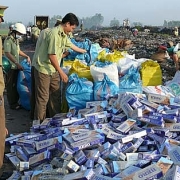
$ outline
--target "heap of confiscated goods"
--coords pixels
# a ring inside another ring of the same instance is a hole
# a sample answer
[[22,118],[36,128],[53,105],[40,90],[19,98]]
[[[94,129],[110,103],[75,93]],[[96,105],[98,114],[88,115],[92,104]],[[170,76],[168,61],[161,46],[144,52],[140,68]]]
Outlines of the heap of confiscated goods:
[[68,113],[62,113],[46,119],[42,123],[35,119],[29,133],[23,133],[6,138],[6,144],[10,145],[12,152],[4,155],[9,159],[16,169],[9,180],[22,178],[27,179],[51,180],[58,179],[67,180],[84,179],[93,180],[102,179],[106,180],[113,179],[121,179],[126,180],[131,179],[135,180],[146,179],[168,179],[173,173],[174,180],[179,176],[179,171],[177,171],[180,167],[179,161],[180,151],[179,142],[180,125],[179,100],[175,94],[173,87],[169,85],[169,88],[164,86],[154,86],[144,87],[143,94],[129,93],[120,93],[113,97],[107,96],[105,100],[86,102],[86,108],[76,111],[76,108],[71,108]]
[[[92,44],[87,38],[82,45],[87,46],[88,54],[85,56],[77,56],[71,52],[71,58],[76,56],[76,60],[70,61],[64,60],[64,68],[69,76],[69,80],[65,94],[69,109],[68,113],[60,113],[51,118],[46,118],[41,124],[39,120],[34,120],[30,132],[26,132],[16,135],[11,136],[6,139],[6,144],[10,146],[10,152],[4,155],[13,165],[16,170],[8,180],[16,179],[47,180],[54,180],[58,179],[67,180],[100,180],[98,179],[107,180],[111,179],[124,180],[170,179],[177,180],[180,176],[179,172],[180,168],[180,141],[179,137],[180,133],[180,114],[179,110],[180,94],[180,83],[179,79],[180,75],[179,71],[171,75],[171,79],[164,78],[164,72],[168,73],[169,66],[160,64],[150,58],[152,51],[157,45],[157,39],[146,40],[147,36],[143,33],[131,39],[131,34],[128,33],[129,38],[121,39],[122,34],[112,31],[112,41],[101,36],[99,40],[103,43],[112,42],[114,48],[114,52],[107,52],[107,48],[103,49],[96,44]],[[147,55],[140,58],[136,56],[141,52]],[[125,49],[128,45],[127,51],[117,51],[116,49]],[[162,41],[161,37],[158,44]],[[98,35],[96,33],[90,35]],[[167,61],[168,64],[173,63]]]

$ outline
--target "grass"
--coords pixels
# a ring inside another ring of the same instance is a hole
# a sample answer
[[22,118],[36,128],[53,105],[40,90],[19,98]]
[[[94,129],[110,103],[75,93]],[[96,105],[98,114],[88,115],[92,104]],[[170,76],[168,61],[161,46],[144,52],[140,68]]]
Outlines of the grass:
[[0,35],[3,36],[7,36],[9,31],[8,29],[0,29]]

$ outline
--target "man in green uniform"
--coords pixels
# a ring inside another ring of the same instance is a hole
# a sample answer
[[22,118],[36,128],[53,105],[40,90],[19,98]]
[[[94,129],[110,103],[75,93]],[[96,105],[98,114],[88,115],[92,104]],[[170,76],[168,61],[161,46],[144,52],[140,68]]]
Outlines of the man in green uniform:
[[7,74],[7,83],[6,87],[7,91],[7,97],[10,108],[13,109],[18,110],[20,107],[19,102],[18,104],[19,99],[19,95],[17,91],[17,84],[18,72],[24,69],[23,68],[22,66],[21,66],[19,57],[21,56],[27,59],[27,62],[31,63],[30,57],[22,51],[20,50],[19,41],[18,39],[20,35],[26,34],[26,30],[25,26],[21,23],[16,23],[10,35],[7,37],[6,38],[4,42],[4,52],[6,56],[10,61],[11,65],[11,69]]
[[35,53],[33,59],[34,72],[33,74],[35,81],[35,101],[36,99],[35,106],[34,119],[43,121],[46,117],[46,108],[48,103],[49,116],[51,117],[60,112],[60,79],[64,82],[68,82],[68,77],[63,71],[60,66],[60,62],[62,58],[63,53],[66,48],[70,48],[77,52],[84,53],[87,51],[76,46],[72,43],[67,35],[75,29],[79,24],[78,18],[73,13],[69,13],[62,19],[62,23],[58,26],[53,28],[42,36],[43,39],[37,39],[41,42],[39,46],[36,46]]
[[[31,105],[30,116],[31,119],[34,119],[35,101],[35,80],[33,75],[34,73],[34,64],[36,63],[32,63],[36,61],[32,61],[31,74],[32,75],[31,78],[31,96],[30,101]],[[36,45],[37,48],[41,46],[41,45],[44,41],[44,40],[47,35],[47,34],[50,30],[50,28],[45,28],[47,29],[43,29],[40,34],[38,39]],[[38,53],[38,51],[35,52]],[[33,55],[36,56],[36,54]]]
[[[0,139],[0,168],[2,167],[3,163],[4,154],[5,142],[6,133],[7,131],[5,127],[5,117],[4,100],[3,96],[4,86],[5,88],[4,84],[4,81],[2,67],[2,40],[0,35],[0,134],[1,132]],[[3,22],[4,22],[3,15],[4,17],[4,10],[8,8],[9,7],[4,6],[0,6],[0,23]],[[0,169],[0,173],[2,173],[1,171]]]
[[41,31],[37,26],[38,25],[34,25],[31,32],[32,37],[32,41],[35,43],[36,43]]

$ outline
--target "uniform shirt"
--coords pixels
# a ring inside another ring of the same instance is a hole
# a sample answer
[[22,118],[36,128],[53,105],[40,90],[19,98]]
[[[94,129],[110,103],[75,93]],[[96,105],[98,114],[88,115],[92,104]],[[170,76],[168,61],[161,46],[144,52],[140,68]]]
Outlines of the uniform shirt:
[[[47,29],[43,29],[40,34],[36,43],[36,49],[41,46],[45,39],[50,30],[50,28],[45,28]],[[34,60],[32,60],[32,64],[31,62],[32,66],[36,66],[34,65],[36,64]],[[38,52],[39,51],[35,51],[34,56],[37,56]]]
[[68,35],[68,36],[71,40],[73,37],[73,35],[71,31]]
[[[19,41],[16,39],[11,35],[7,37],[4,42],[4,50],[5,54],[7,52],[12,54],[18,63],[19,63],[19,53],[20,49],[19,45]],[[11,68],[11,69],[15,69],[17,68],[15,64],[14,63],[10,61],[11,65],[12,65]]]
[[34,34],[36,27],[32,27],[31,29],[31,33]]
[[39,36],[40,34],[40,29],[37,27],[36,26],[33,32],[33,33],[35,36]]
[[[4,83],[4,79],[2,71],[2,67],[1,66],[0,69],[1,67],[0,72],[0,95],[3,95],[4,87],[5,87]],[[2,66],[2,40],[0,35],[0,65]]]
[[[40,36],[38,40],[39,41],[41,42],[40,46],[36,46],[35,53],[33,57],[33,65],[37,70],[38,71],[44,74],[52,75],[56,70],[51,63],[51,62],[48,55],[53,55],[53,54],[57,56],[58,63],[60,64],[63,52],[64,52],[65,48],[71,48],[72,44],[72,43],[64,32],[61,26],[58,26],[53,28],[46,33],[44,33],[44,36]],[[45,39],[40,39],[43,38]]]

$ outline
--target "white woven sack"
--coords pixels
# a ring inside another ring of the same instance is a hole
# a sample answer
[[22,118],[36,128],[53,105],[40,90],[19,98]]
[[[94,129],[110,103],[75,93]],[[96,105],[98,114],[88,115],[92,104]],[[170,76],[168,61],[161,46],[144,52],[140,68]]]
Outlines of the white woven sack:
[[102,67],[97,67],[93,65],[90,66],[90,72],[93,78],[94,82],[101,81],[104,79],[104,72],[108,77],[109,79],[117,85],[118,88],[119,86],[119,80],[118,71],[116,63],[115,63]]

